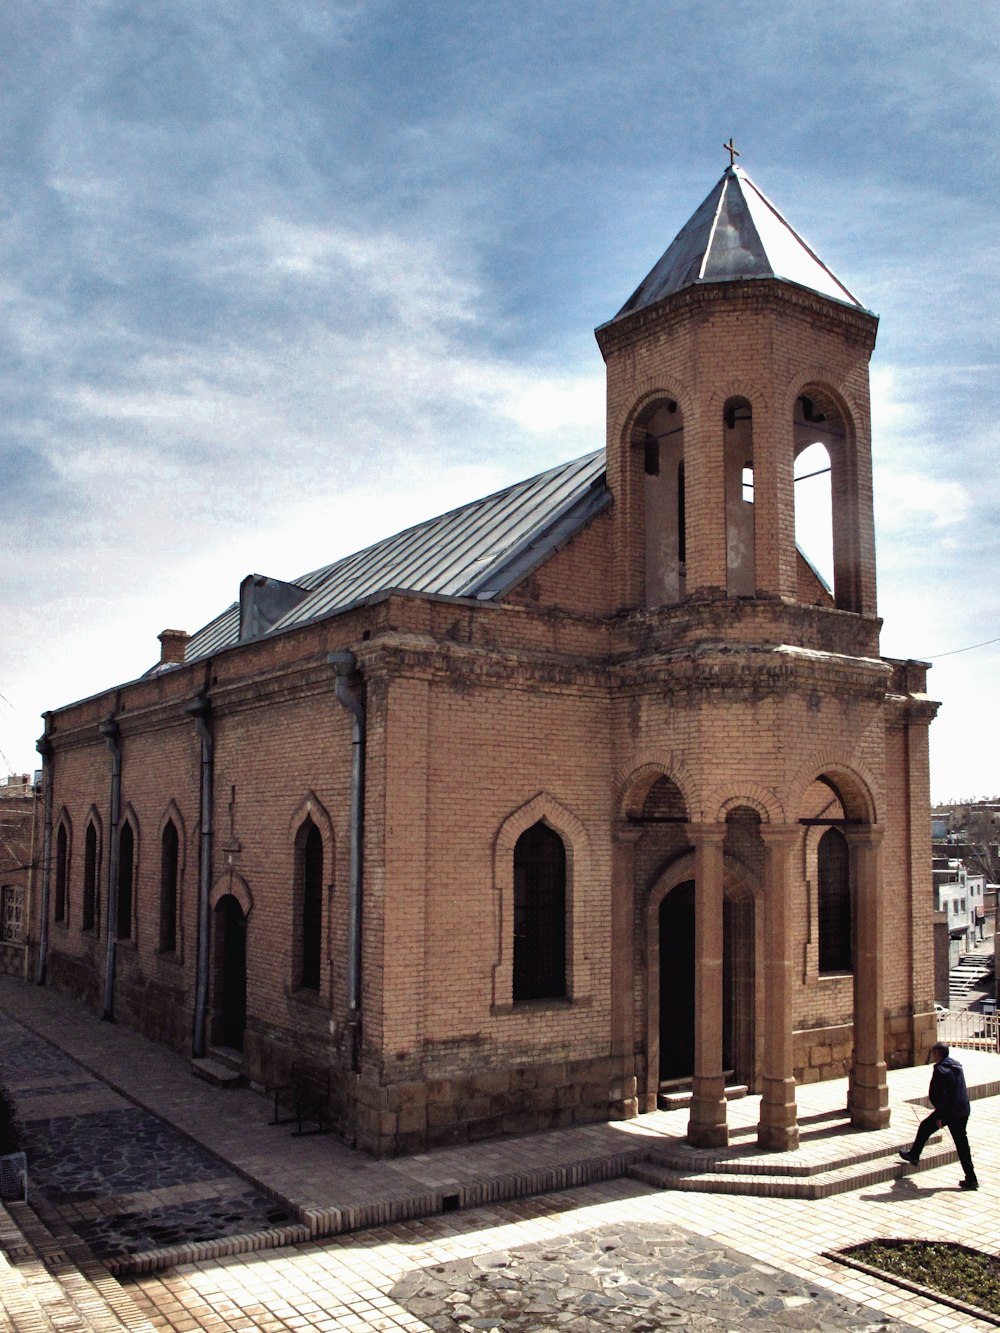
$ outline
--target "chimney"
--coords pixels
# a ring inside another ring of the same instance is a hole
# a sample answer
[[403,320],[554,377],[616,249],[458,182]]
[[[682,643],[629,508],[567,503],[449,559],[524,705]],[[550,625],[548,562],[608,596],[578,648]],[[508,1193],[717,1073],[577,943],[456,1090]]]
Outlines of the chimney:
[[161,646],[160,664],[182,664],[185,659],[185,648],[190,636],[186,631],[174,629],[165,629],[157,636]]

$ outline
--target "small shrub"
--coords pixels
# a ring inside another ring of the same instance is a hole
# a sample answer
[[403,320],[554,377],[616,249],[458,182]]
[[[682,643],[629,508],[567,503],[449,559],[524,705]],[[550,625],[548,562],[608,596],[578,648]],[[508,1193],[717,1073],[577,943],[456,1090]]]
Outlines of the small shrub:
[[1000,1258],[951,1242],[880,1240],[846,1249],[843,1254],[893,1276],[916,1283],[1000,1316]]
[[17,1118],[15,1101],[6,1087],[0,1083],[0,1156],[21,1150],[23,1143],[23,1133],[22,1128]]

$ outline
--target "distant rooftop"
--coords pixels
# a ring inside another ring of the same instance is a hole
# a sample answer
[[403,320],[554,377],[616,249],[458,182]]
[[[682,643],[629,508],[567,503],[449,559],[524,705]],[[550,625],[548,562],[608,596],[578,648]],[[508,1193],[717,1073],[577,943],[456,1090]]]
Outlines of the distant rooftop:
[[740,167],[728,166],[722,177],[611,323],[695,284],[766,278],[781,278],[863,310],[861,303],[837,278]]

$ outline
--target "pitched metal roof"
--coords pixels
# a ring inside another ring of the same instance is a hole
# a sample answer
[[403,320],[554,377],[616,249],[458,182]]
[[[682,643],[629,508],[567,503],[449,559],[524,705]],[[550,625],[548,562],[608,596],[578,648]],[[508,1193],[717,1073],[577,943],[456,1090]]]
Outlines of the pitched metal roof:
[[[488,600],[499,597],[563,544],[568,538],[611,501],[604,482],[605,452],[603,448],[415,526],[293,580],[304,596],[267,630],[271,635],[340,611],[366,597],[390,589]],[[240,642],[240,605],[236,602],[191,637],[186,646],[185,661],[192,662]]]
[[861,305],[739,166],[728,167],[722,177],[611,323],[621,319],[693,284],[760,278],[781,278],[864,310]]

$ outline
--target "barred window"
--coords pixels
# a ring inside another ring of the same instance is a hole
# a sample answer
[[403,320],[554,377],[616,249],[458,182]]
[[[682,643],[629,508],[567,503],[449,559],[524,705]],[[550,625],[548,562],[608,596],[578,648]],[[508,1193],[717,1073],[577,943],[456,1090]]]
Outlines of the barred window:
[[98,924],[98,909],[99,899],[97,890],[98,874],[98,840],[96,825],[91,820],[87,826],[85,837],[84,856],[84,870],[82,916],[82,929],[87,931],[96,929]]
[[299,986],[305,989],[318,990],[320,986],[322,929],[323,841],[320,831],[311,818],[306,818],[296,838],[296,926],[298,938]]
[[54,919],[58,922],[66,922],[68,915],[68,895],[67,891],[68,861],[68,838],[65,823],[60,823],[57,831],[56,846],[54,913]]
[[177,947],[177,918],[179,862],[179,837],[175,823],[170,818],[164,828],[161,839],[160,943],[160,952],[175,952]]
[[135,863],[134,865],[135,846],[133,829],[130,823],[126,821],[121,826],[119,837],[118,893],[116,926],[118,939],[130,939],[132,934]]

